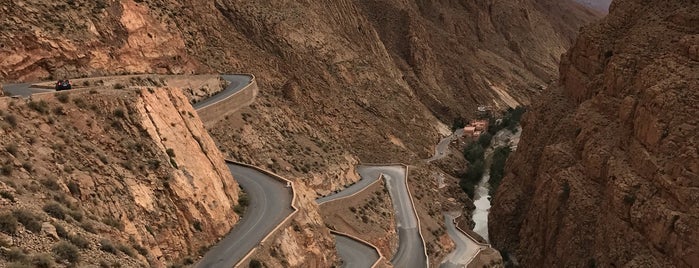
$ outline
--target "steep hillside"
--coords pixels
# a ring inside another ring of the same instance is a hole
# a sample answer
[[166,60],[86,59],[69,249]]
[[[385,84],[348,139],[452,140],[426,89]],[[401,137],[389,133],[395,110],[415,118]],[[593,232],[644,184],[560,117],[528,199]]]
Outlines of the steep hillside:
[[68,262],[84,265],[112,262],[131,267],[148,264],[155,266],[179,262],[214,243],[237,222],[238,216],[232,211],[238,200],[238,186],[223,162],[223,158],[185,97],[179,90],[144,88],[121,90],[79,90],[68,93],[35,95],[31,100],[0,98],[0,219],[0,265],[41,258],[40,253],[55,252],[54,247],[79,249]]
[[699,205],[699,146],[697,137],[699,89],[699,4],[695,1],[659,1],[621,0],[615,1],[609,15],[599,23],[584,29],[573,48],[562,59],[560,84],[554,87],[525,115],[523,136],[517,151],[507,166],[508,174],[498,189],[490,216],[492,241],[500,248],[512,253],[523,266],[566,267],[695,267],[699,261]]
[[[352,169],[359,162],[395,162],[416,163],[429,156],[439,136],[437,129],[459,117],[472,117],[478,104],[504,108],[530,102],[556,74],[559,57],[570,44],[578,28],[597,17],[571,1],[541,0],[499,1],[492,0],[462,1],[290,1],[252,1],[226,0],[205,2],[188,0],[118,1],[97,1],[77,0],[60,3],[43,0],[27,0],[2,4],[0,46],[0,75],[5,80],[31,80],[50,76],[55,78],[112,73],[145,72],[183,73],[196,72],[247,72],[255,74],[261,91],[255,104],[224,120],[210,130],[222,150],[232,158],[267,168],[308,185],[309,194],[322,195],[338,190],[359,179]],[[311,222],[302,231],[292,230],[298,238],[324,226],[321,222]],[[304,255],[305,245],[295,244],[288,247],[288,255]],[[307,258],[298,263],[329,264],[321,258]],[[329,256],[331,249],[322,248],[313,256]],[[322,231],[316,231],[323,243],[332,239]],[[308,212],[310,219],[317,219],[317,212]],[[435,204],[431,197],[418,202]],[[66,10],[53,17],[54,10]]]

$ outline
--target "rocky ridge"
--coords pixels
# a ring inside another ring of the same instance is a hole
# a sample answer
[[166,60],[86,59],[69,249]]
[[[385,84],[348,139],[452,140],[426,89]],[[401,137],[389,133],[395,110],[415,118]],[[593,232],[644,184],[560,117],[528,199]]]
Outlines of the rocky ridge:
[[[0,99],[2,143],[0,185],[2,193],[2,213],[23,210],[35,215],[34,220],[21,224],[16,232],[4,230],[6,241],[30,254],[48,252],[57,241],[65,239],[80,246],[80,264],[98,264],[101,260],[117,262],[125,261],[128,266],[148,265],[157,266],[179,262],[207,247],[229,231],[239,217],[232,210],[238,203],[238,186],[223,162],[223,158],[181,91],[153,87],[119,90],[79,90],[68,93],[34,95],[30,101],[6,98]],[[48,237],[32,228],[31,224],[38,221],[63,232],[56,237]],[[105,250],[105,240],[121,250]],[[87,242],[77,244],[77,237]],[[8,264],[3,257],[0,263]]]
[[698,30],[698,2],[674,1],[651,2],[632,0],[620,0],[613,3],[609,15],[599,23],[584,28],[575,44],[562,59],[559,82],[525,115],[523,136],[517,151],[508,163],[506,177],[498,189],[490,216],[492,241],[496,246],[509,252],[524,266],[574,266],[691,267],[699,263],[698,205],[699,157],[696,131],[699,95]]

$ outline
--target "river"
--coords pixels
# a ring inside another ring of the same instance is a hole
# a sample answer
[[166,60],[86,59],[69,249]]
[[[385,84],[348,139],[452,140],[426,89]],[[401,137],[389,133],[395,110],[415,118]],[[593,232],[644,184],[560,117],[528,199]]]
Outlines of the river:
[[475,209],[472,214],[472,218],[475,223],[473,230],[489,242],[488,231],[488,216],[491,205],[490,187],[489,183],[490,177],[490,168],[492,161],[493,152],[499,147],[504,146],[509,146],[514,152],[520,139],[521,129],[519,126],[514,133],[506,129],[501,130],[493,136],[490,146],[486,149],[485,156],[485,169],[481,180],[474,191],[474,201]]

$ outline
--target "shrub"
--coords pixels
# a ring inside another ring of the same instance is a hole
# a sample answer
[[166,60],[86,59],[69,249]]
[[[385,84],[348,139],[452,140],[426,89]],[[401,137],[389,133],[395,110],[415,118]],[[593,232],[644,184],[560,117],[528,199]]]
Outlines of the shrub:
[[59,101],[63,103],[67,103],[69,100],[69,95],[66,93],[56,93],[55,96]]
[[42,114],[47,114],[49,110],[48,104],[46,101],[42,100],[41,100],[37,102],[35,101],[30,101],[28,104],[29,107]]
[[147,251],[149,250],[144,247],[140,245],[136,244],[134,244],[133,247],[140,255],[144,256],[148,256],[149,252]]
[[136,254],[134,250],[130,246],[123,244],[119,244],[117,247],[119,250],[128,256],[133,257],[135,257]]
[[7,191],[0,191],[0,197],[1,197],[10,201],[13,202],[15,201],[13,194]]
[[63,225],[56,223],[53,224],[56,230],[57,235],[62,238],[66,238],[66,240],[69,236],[69,234]]
[[52,256],[50,254],[44,253],[38,253],[40,254],[36,254],[31,257],[31,263],[34,267],[39,268],[51,268],[55,266],[54,260]]
[[480,160],[481,162],[484,158],[484,153],[485,151],[481,144],[473,142],[468,145],[464,152],[464,156],[468,162],[473,163]]
[[122,231],[124,230],[124,224],[118,219],[110,216],[103,219],[102,222],[106,224]]
[[14,215],[8,212],[7,212],[0,214],[0,231],[5,233],[8,234],[14,234],[17,230],[17,226],[18,222]]
[[117,84],[114,84],[113,88],[116,89],[124,89],[125,87],[124,85],[120,83],[115,83]]
[[84,216],[84,214],[78,209],[74,210],[68,210],[67,213],[75,220],[79,222],[80,222],[83,220]]
[[261,261],[260,261],[256,259],[252,259],[250,262],[250,267],[253,268],[262,268],[264,267]]
[[200,232],[202,231],[202,224],[199,220],[195,220],[193,224],[194,229]]
[[86,231],[91,233],[96,234],[96,230],[94,226],[91,222],[87,221],[86,221],[82,223],[81,222],[80,227]]
[[79,185],[75,182],[71,181],[67,184],[69,190],[71,194],[76,195],[80,195],[81,192],[80,189]]
[[483,148],[487,148],[490,145],[493,135],[487,132],[481,134],[478,140],[478,142]]
[[81,98],[77,98],[73,99],[74,104],[79,108],[83,109],[87,107],[87,103]]
[[117,250],[114,246],[111,241],[106,239],[102,239],[101,241],[100,239],[100,247],[99,249],[105,252],[111,253],[113,254],[117,254]]
[[490,169],[490,178],[489,182],[490,186],[491,186],[489,190],[491,194],[495,192],[501,181],[504,176],[504,171],[506,162],[509,156],[511,151],[509,147],[499,147],[494,151],[492,158],[492,163]]
[[123,109],[119,108],[118,108],[113,111],[113,115],[118,118],[125,118],[125,113]]
[[24,162],[23,161],[22,166],[26,171],[31,173],[33,170],[33,164],[30,162]]
[[41,218],[35,214],[28,210],[24,209],[17,209],[12,212],[13,216],[14,215],[18,222],[25,226],[25,228],[33,232],[37,232],[41,231]]
[[40,181],[42,185],[43,185],[50,190],[55,191],[60,190],[60,186],[56,179],[52,178],[48,178]]
[[7,176],[11,176],[14,170],[14,165],[10,162],[8,161],[3,164],[1,168],[0,166],[0,171],[3,175]]
[[4,257],[9,261],[22,261],[26,260],[27,257],[25,252],[21,249],[17,247],[11,247],[9,251],[5,252]]
[[169,147],[166,151],[167,155],[172,158],[173,157],[175,157],[175,154],[174,149],[170,148]]
[[5,114],[4,117],[5,121],[13,127],[16,127],[17,125],[17,119],[15,115],[11,114]]
[[43,210],[48,214],[56,219],[65,220],[65,212],[62,206],[59,204],[55,202],[50,202],[43,207]]
[[52,250],[58,260],[63,260],[67,261],[71,263],[76,263],[79,259],[79,252],[77,247],[65,241],[61,241],[56,245],[52,248]]
[[15,143],[11,143],[7,145],[6,144],[5,148],[7,152],[16,157],[17,156],[18,148],[17,144]]
[[87,239],[82,236],[78,234],[74,235],[69,237],[69,241],[74,245],[80,248],[85,249],[89,248],[90,244],[90,243]]

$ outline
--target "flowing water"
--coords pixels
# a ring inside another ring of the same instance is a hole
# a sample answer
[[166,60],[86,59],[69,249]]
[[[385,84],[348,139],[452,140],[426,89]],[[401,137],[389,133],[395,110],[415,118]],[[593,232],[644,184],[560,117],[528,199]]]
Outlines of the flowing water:
[[474,201],[475,209],[472,214],[472,218],[475,223],[473,231],[480,235],[489,242],[488,231],[488,216],[491,205],[490,186],[489,182],[490,176],[490,166],[492,162],[492,155],[496,148],[504,146],[509,146],[514,151],[516,150],[519,140],[521,132],[521,128],[518,127],[515,133],[513,133],[506,129],[499,131],[492,139],[491,145],[487,149],[485,153],[485,169],[481,180],[474,190]]

